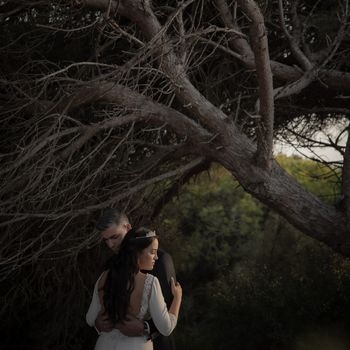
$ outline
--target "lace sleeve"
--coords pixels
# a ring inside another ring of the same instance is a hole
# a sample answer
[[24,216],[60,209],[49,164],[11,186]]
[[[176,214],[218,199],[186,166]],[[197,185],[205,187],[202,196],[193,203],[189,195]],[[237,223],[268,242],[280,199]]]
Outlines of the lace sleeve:
[[162,335],[168,336],[174,329],[177,323],[177,317],[174,315],[168,312],[160,286],[159,280],[154,276],[151,291],[149,303],[149,308],[150,314],[154,323],[158,330]]
[[143,293],[141,303],[140,311],[137,317],[138,319],[143,320],[148,319],[150,318],[149,309],[149,302],[153,280],[154,277],[150,274],[147,274],[145,281]]

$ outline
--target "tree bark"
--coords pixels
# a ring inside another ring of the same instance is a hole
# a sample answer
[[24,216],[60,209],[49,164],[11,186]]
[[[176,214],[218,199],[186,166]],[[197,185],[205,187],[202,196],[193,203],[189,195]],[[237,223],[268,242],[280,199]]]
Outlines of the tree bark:
[[[302,187],[275,162],[272,163],[270,170],[257,166],[254,155],[257,149],[256,145],[242,133],[238,129],[234,123],[228,120],[227,116],[219,109],[212,104],[192,85],[187,76],[184,68],[168,44],[160,24],[152,11],[149,1],[118,1],[117,13],[127,17],[139,26],[148,41],[158,46],[158,57],[160,57],[160,67],[169,78],[174,87],[179,101],[186,105],[189,112],[199,118],[202,123],[208,130],[198,130],[199,124],[192,122],[190,118],[170,109],[173,121],[169,120],[164,109],[145,98],[143,100],[133,92],[125,90],[124,98],[117,96],[113,88],[103,94],[105,98],[119,102],[126,105],[130,108],[134,105],[139,106],[143,104],[147,107],[141,117],[147,119],[150,114],[154,120],[168,121],[179,135],[183,135],[186,128],[186,136],[193,140],[195,135],[201,135],[199,139],[210,134],[218,136],[210,142],[204,142],[191,152],[201,155],[219,163],[231,172],[244,188],[248,192],[263,203],[277,211],[293,225],[309,236],[326,244],[343,255],[350,256],[350,221],[344,213],[326,204]],[[334,85],[341,88],[347,84],[349,89],[350,73],[329,72],[324,70],[318,72],[323,81],[330,86]],[[258,69],[266,65],[266,56],[260,63],[256,63],[252,56],[250,48],[243,39],[236,36],[232,42],[245,58],[248,65]],[[277,79],[296,79],[302,76],[300,71],[276,62],[271,62],[271,68]],[[84,0],[87,5],[98,4],[102,8],[108,4],[108,0]],[[217,1],[226,20],[230,20],[229,14],[224,10],[225,1]],[[259,25],[255,17],[251,16],[254,25]],[[271,123],[271,107],[267,113]],[[244,8],[247,4],[240,0],[240,5]],[[230,23],[231,28],[235,28],[234,24]],[[265,77],[270,74],[262,73]],[[341,82],[338,75],[341,75]]]
[[[296,180],[289,175],[274,160],[270,172],[254,165],[254,148],[244,153],[237,151],[239,144],[236,142],[227,143],[218,153],[215,149],[208,150],[208,156],[211,154],[211,158],[219,163],[232,173],[246,191],[263,203],[277,212],[293,225],[304,233],[313,238],[324,243],[331,248],[345,256],[350,256],[350,221],[347,217],[345,212],[337,209],[333,206],[328,205],[302,187]],[[229,141],[238,139],[233,130],[228,130],[226,137]]]

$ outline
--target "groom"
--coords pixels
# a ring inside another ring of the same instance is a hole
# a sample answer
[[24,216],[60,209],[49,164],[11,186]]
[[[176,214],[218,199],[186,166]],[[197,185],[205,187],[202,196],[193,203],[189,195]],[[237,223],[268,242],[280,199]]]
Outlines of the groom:
[[[96,282],[91,303],[88,311],[86,315],[86,320],[89,325],[95,327],[98,332],[107,332],[115,328],[119,329],[125,336],[138,336],[141,334],[149,335],[153,339],[154,350],[175,350],[175,343],[172,335],[166,337],[159,334],[152,321],[143,322],[136,319],[113,325],[111,321],[100,313],[101,307],[98,296],[97,286]],[[131,229],[131,225],[126,214],[113,208],[106,208],[103,212],[96,226],[100,233],[101,238],[110,249],[116,254],[126,233]],[[175,277],[175,271],[173,262],[171,256],[165,252],[159,249],[158,256],[152,274],[156,276],[159,280],[166,304],[169,308],[173,297],[171,292],[170,281],[171,277]]]

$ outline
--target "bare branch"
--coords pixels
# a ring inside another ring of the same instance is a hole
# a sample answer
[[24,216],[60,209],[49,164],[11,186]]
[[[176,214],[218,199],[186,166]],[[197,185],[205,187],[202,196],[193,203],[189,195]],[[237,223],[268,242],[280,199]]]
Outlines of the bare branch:
[[[299,38],[294,36],[289,33],[289,31],[285,22],[285,17],[283,7],[283,0],[279,0],[280,21],[284,32],[289,41],[291,49],[295,57],[301,66],[305,71],[310,71],[313,67],[313,65],[302,51],[299,46]],[[295,10],[295,8],[296,4],[294,2],[293,6]]]
[[42,212],[30,213],[18,213],[12,214],[4,213],[0,213],[0,215],[8,217],[12,217],[14,218],[0,223],[0,227],[10,225],[16,222],[22,221],[31,218],[44,218],[48,220],[52,220],[66,218],[70,218],[105,208],[112,205],[112,204],[130,196],[135,193],[139,191],[152,185],[183,173],[203,162],[203,157],[199,157],[185,165],[173,170],[144,181],[141,183],[130,188],[126,191],[123,191],[120,195],[119,190],[117,195],[111,196],[105,201],[98,204],[85,207],[71,211],[53,214],[46,211]]
[[195,164],[192,168],[187,170],[166,192],[158,201],[155,206],[152,214],[149,220],[152,220],[157,217],[166,204],[170,202],[173,197],[177,195],[182,187],[186,184],[195,176],[209,169],[211,163],[204,159],[201,163]]
[[103,131],[110,128],[114,128],[119,126],[133,122],[138,120],[138,117],[134,115],[130,115],[126,116],[120,117],[105,121],[101,123],[96,123],[82,128],[82,135],[65,149],[61,152],[60,157],[63,159],[65,159],[73,153],[77,151],[93,137],[100,131]]

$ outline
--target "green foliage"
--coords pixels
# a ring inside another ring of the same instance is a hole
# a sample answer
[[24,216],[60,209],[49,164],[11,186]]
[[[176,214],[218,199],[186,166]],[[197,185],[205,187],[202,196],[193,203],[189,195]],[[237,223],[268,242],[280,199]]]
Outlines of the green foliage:
[[320,163],[316,163],[308,160],[297,157],[288,157],[281,154],[277,159],[279,163],[286,171],[300,182],[302,186],[306,188],[311,192],[315,194],[328,203],[332,203],[337,199],[337,195],[339,192],[339,184],[340,172]]
[[[225,170],[215,167],[208,174],[203,175],[186,187],[182,194],[164,209],[162,215],[163,244],[173,255],[177,269],[178,277],[184,287],[184,303],[177,333],[178,347],[182,349],[227,349],[238,348],[242,350],[265,349],[291,349],[297,342],[299,335],[320,329],[347,324],[347,316],[350,310],[350,264],[330,251],[325,247],[300,233],[280,217],[245,193]],[[337,174],[313,162],[299,158],[280,156],[278,160],[301,184],[330,203],[335,201],[338,190]]]

